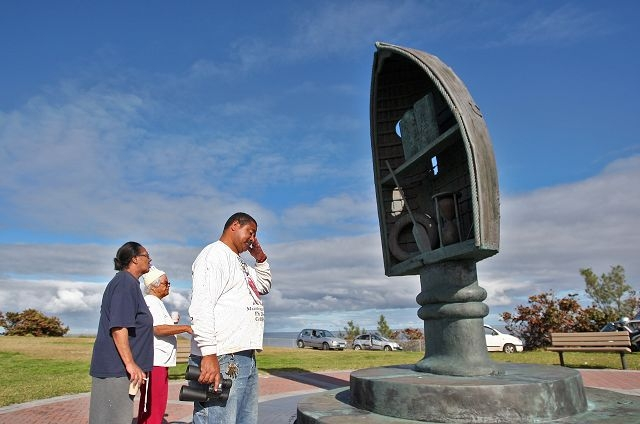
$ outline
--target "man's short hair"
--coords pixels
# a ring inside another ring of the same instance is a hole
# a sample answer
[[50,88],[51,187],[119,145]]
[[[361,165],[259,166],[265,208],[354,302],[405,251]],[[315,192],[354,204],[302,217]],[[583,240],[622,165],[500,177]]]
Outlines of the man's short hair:
[[243,212],[236,212],[230,217],[229,217],[224,226],[224,230],[228,229],[236,220],[241,226],[251,223],[257,224],[256,220],[248,214]]

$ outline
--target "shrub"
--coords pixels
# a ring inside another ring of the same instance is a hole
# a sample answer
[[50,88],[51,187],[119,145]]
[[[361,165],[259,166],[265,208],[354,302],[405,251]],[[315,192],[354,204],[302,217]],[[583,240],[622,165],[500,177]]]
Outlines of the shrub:
[[14,312],[8,312],[5,314],[0,313],[0,325],[4,327],[6,335],[21,336],[31,335],[36,337],[43,336],[47,336],[60,337],[65,335],[69,331],[69,327],[64,327],[62,321],[57,317],[48,317],[38,310],[32,309],[27,309],[20,313]]

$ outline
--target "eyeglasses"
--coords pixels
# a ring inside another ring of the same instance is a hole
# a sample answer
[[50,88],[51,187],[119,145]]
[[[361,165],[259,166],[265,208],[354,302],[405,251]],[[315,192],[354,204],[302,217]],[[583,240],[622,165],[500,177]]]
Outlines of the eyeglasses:
[[143,256],[150,260],[151,260],[150,256],[147,252],[146,254],[140,254],[135,256]]

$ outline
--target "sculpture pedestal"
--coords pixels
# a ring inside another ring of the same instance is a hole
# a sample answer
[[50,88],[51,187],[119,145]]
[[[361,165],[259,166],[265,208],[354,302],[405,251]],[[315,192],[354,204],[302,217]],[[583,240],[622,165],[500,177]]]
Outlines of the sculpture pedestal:
[[298,403],[297,424],[335,424],[361,422],[376,424],[411,423],[597,423],[619,424],[633,422],[640,414],[640,397],[630,396],[598,389],[584,389],[579,372],[570,368],[525,364],[503,364],[503,374],[490,376],[464,377],[438,375],[415,371],[411,365],[364,369],[352,372],[350,389],[339,389],[312,396]]
[[417,314],[424,322],[425,346],[426,356],[415,365],[415,369],[426,373],[456,376],[472,376],[495,375],[502,373],[501,367],[489,358],[483,326],[483,319],[489,312],[488,306],[482,302],[488,293],[478,285],[475,259],[467,259],[434,264],[423,267],[420,274],[421,292],[416,299],[421,307]]

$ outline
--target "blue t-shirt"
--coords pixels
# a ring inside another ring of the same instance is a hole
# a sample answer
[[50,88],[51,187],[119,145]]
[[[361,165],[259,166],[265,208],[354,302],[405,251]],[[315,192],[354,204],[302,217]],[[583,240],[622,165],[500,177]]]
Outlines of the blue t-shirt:
[[117,350],[111,334],[112,329],[118,327],[124,327],[128,329],[129,335],[128,339],[133,358],[136,363],[143,371],[148,372],[153,368],[153,318],[147,306],[139,286],[139,282],[128,271],[119,271],[107,286],[103,295],[98,331],[93,349],[90,371],[90,375],[97,378],[118,377],[124,377],[128,376],[123,362]]

